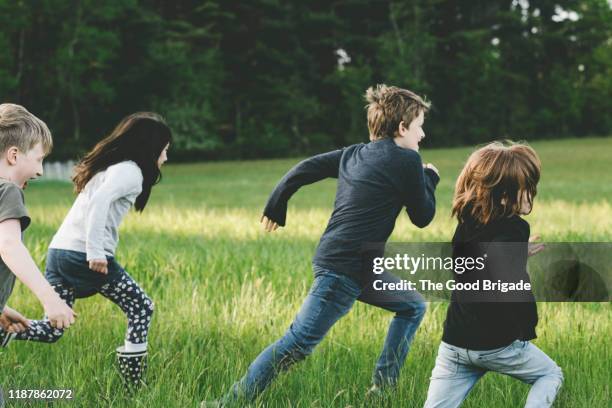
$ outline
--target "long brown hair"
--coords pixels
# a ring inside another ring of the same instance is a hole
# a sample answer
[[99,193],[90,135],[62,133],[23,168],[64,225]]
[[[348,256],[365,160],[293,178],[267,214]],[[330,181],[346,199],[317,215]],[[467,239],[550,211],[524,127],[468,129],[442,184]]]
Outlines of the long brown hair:
[[158,183],[161,179],[161,173],[157,164],[158,159],[162,151],[172,140],[171,131],[161,116],[151,112],[138,112],[123,118],[111,133],[95,145],[93,149],[82,158],[75,168],[75,173],[72,179],[74,183],[76,192],[80,193],[95,174],[106,169],[113,164],[128,160],[134,161],[141,169],[143,176],[142,191],[135,201],[135,209],[140,212],[145,208],[151,192],[152,186]]
[[452,213],[461,223],[468,215],[482,224],[486,224],[495,219],[519,214],[522,198],[525,194],[528,201],[531,206],[537,193],[537,185],[540,179],[541,163],[537,154],[528,144],[507,141],[490,143],[472,153],[459,176],[456,183],[452,209]]

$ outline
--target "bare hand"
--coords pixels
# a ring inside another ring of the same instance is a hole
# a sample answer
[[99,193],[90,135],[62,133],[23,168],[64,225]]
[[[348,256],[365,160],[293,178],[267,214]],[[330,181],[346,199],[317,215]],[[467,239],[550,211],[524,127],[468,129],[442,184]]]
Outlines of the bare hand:
[[75,319],[77,315],[59,296],[56,296],[48,302],[44,304],[45,313],[52,326],[59,329],[64,329],[69,327],[75,323]]
[[431,169],[432,170],[439,176],[439,171],[433,164],[429,163],[423,164],[424,169],[427,168]]
[[106,259],[94,259],[89,261],[89,268],[94,271],[105,274],[108,274],[108,263]]
[[260,222],[261,223],[262,223],[264,228],[267,232],[271,232],[275,231],[278,227],[278,224],[270,219],[266,216],[262,215]]
[[6,305],[0,317],[0,325],[6,332],[13,333],[18,333],[23,332],[30,327],[30,321],[18,312],[15,310],[7,306]]
[[540,252],[546,247],[545,244],[536,242],[536,241],[540,240],[540,236],[538,235],[534,235],[529,238],[528,249],[528,256],[532,256],[535,255]]

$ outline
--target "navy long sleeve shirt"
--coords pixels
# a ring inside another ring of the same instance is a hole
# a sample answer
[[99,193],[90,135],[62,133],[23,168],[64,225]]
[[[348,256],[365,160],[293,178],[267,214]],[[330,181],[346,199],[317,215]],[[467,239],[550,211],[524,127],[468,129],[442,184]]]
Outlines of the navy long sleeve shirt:
[[431,222],[435,213],[435,200],[434,191],[440,177],[432,170],[424,168],[419,154],[415,151],[397,146],[392,139],[385,139],[363,144],[357,144],[306,159],[291,169],[281,180],[273,191],[264,210],[264,215],[283,227],[286,222],[287,201],[300,187],[330,177],[338,179],[334,209],[326,229],[321,238],[312,264],[347,275],[361,282],[365,279],[363,264],[363,245],[369,243],[385,243],[393,231],[397,217],[404,207],[413,224],[423,229]]

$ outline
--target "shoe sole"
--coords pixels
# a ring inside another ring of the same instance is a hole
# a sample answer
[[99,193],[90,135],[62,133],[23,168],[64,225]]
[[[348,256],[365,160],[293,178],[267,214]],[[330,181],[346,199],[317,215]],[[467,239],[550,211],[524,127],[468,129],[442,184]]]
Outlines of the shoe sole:
[[2,341],[2,342],[0,345],[0,347],[6,348],[12,339],[14,339],[15,336],[16,338],[16,333],[7,333],[7,334]]

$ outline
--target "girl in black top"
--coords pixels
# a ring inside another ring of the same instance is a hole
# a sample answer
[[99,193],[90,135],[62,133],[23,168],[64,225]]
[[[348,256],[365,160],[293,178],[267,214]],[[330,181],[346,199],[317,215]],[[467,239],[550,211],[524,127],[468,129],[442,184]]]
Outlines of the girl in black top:
[[[525,407],[549,407],[554,400],[563,379],[561,370],[554,361],[529,341],[537,337],[535,329],[538,319],[535,300],[529,287],[524,285],[530,283],[526,268],[527,257],[543,250],[543,244],[529,243],[530,227],[520,216],[531,212],[540,175],[540,160],[533,149],[523,144],[494,142],[476,151],[469,158],[457,181],[452,211],[459,221],[453,239],[453,257],[485,258],[483,269],[476,268],[454,275],[455,282],[479,285],[477,290],[454,290],[445,320],[443,336],[432,375],[425,407],[458,407],[478,380],[488,371],[495,371],[512,376],[532,385]],[[499,287],[485,290],[486,282],[510,285],[523,284],[524,290],[501,291]]]

